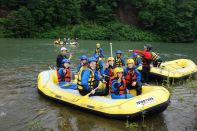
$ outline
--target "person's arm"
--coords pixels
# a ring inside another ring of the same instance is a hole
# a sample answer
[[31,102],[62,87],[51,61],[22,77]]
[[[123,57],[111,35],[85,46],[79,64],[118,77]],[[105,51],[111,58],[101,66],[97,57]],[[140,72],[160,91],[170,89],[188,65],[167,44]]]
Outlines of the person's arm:
[[136,77],[136,81],[139,82],[141,81],[141,76],[140,72],[136,69],[135,68]]
[[144,55],[147,53],[144,51],[137,50],[133,50],[133,52]]
[[81,64],[78,64],[77,67],[77,74],[80,70],[81,66]]
[[109,68],[107,68],[104,70],[104,74],[108,76],[109,74]]
[[103,59],[104,57],[104,53],[102,49],[100,47],[100,54]]
[[62,58],[59,54],[56,59],[56,65],[57,67],[61,67]]
[[103,75],[104,74],[103,67],[103,62],[101,61],[99,62],[100,68],[100,74]]
[[62,79],[63,74],[64,76],[63,72],[63,68],[60,68],[57,73],[59,83]]
[[137,67],[138,67],[142,65],[142,61],[141,58],[138,58],[137,63]]
[[121,58],[122,62],[122,65],[125,66],[125,62],[124,58]]
[[90,75],[90,71],[86,70],[85,69],[82,73],[81,80],[81,85],[86,89],[84,90],[90,91],[91,89],[88,83],[88,82]]
[[124,68],[124,72],[123,75],[126,76],[127,70],[128,69]]
[[98,71],[96,71],[95,70],[94,75],[95,80],[99,80],[97,81],[101,80],[101,78],[98,74]]
[[112,81],[112,87],[111,85],[112,90],[116,91],[114,92],[118,91],[118,90],[121,85],[121,83],[119,83],[115,80]]
[[93,55],[93,57],[96,53],[96,50],[95,48]]

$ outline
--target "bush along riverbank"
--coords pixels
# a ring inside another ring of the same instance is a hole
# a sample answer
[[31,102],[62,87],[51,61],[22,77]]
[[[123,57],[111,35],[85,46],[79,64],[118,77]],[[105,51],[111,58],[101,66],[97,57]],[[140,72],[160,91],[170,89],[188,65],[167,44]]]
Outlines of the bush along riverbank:
[[143,31],[131,25],[125,25],[121,23],[115,22],[111,23],[106,24],[108,25],[102,26],[92,23],[87,23],[71,26],[61,27],[57,27],[53,29],[47,31],[43,33],[37,34],[36,37],[41,38],[56,38],[60,37],[61,38],[68,37],[72,38],[74,37],[78,37],[79,39],[90,40],[122,40],[141,41],[162,41],[162,39],[160,36],[147,31]]
[[2,0],[0,8],[0,37],[29,38],[53,38],[66,35],[70,37],[75,36],[81,39],[104,40],[108,39],[117,40],[147,41],[156,41],[179,42],[193,42],[197,40],[197,2],[196,0],[183,1],[167,0],[154,1],[152,0],[141,1],[137,0],[109,0],[105,1],[91,0],[53,0],[55,1],[47,0],[28,1],[6,0]]

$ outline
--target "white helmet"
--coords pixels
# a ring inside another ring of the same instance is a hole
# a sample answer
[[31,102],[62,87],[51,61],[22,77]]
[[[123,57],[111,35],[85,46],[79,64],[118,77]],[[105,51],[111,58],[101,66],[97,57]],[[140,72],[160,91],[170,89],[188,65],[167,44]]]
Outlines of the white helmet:
[[61,51],[66,50],[67,52],[67,48],[65,47],[61,47],[60,51],[61,49]]

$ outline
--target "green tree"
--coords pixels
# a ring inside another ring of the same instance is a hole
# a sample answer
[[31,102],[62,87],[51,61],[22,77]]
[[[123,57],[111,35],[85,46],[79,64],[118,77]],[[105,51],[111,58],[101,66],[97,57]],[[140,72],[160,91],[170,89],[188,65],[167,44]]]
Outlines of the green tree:
[[6,28],[9,35],[13,37],[21,37],[25,38],[33,36],[34,30],[34,20],[32,16],[30,11],[25,7],[20,8],[18,11],[13,11],[8,15],[6,24],[5,25]]

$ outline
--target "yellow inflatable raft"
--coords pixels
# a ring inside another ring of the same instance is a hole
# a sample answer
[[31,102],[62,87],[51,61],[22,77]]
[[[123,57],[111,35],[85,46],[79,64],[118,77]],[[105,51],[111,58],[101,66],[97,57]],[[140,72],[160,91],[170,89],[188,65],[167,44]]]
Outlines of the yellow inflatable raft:
[[57,79],[56,72],[55,70],[48,70],[50,71],[45,71],[41,72],[38,76],[38,91],[43,95],[49,98],[75,106],[97,114],[101,114],[105,116],[119,118],[129,118],[140,117],[145,113],[150,114],[158,112],[161,112],[167,108],[170,102],[170,93],[164,87],[158,86],[143,86],[142,89],[142,95],[136,96],[136,91],[131,89],[130,93],[132,93],[135,97],[128,99],[111,99],[110,95],[108,96],[93,96],[89,97],[81,96],[77,90],[61,88],[57,83],[58,83]]
[[[178,79],[182,78],[187,77],[196,73],[197,73],[197,68],[196,64],[192,61],[188,59],[179,59],[175,60],[162,63],[160,67],[159,68],[155,67],[151,67],[151,69],[150,73],[152,77],[156,78],[158,77],[165,78],[169,77],[170,78]],[[143,69],[141,68],[143,67],[139,67],[139,70]]]

